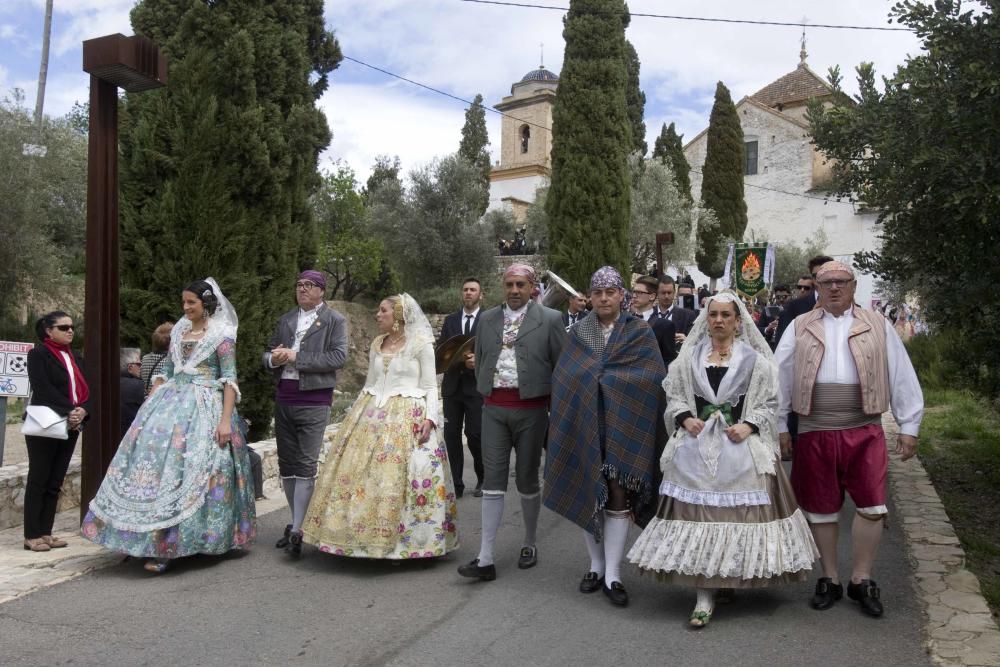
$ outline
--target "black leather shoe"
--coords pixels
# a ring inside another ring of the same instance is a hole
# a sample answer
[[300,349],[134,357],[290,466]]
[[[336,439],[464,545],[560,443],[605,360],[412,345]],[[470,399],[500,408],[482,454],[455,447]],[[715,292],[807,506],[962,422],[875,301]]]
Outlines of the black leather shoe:
[[595,592],[604,586],[604,578],[600,576],[595,572],[588,572],[581,581],[579,585],[579,589],[581,593],[589,594]]
[[482,489],[482,485],[483,484],[479,483],[472,492],[471,495],[474,497],[482,497],[483,493]]
[[278,548],[283,549],[287,547],[289,543],[289,538],[291,531],[292,525],[288,524],[285,528],[283,536],[275,543],[275,547]]
[[456,488],[455,491],[455,497],[458,498],[462,498],[464,494],[464,487],[460,488]]
[[603,592],[610,600],[614,604],[618,606],[626,606],[628,603],[628,595],[625,588],[621,582],[612,582],[610,588],[604,584],[603,588]]
[[847,585],[847,597],[858,602],[863,612],[874,617],[880,617],[883,613],[883,606],[880,600],[880,590],[875,581],[868,579],[864,579],[860,583],[856,584],[852,582]]
[[533,567],[537,564],[537,547],[533,546],[525,546],[521,549],[517,565],[519,569],[527,569]]
[[479,566],[479,559],[477,558],[466,564],[458,567],[458,572],[462,577],[477,578],[484,581],[492,581],[496,579],[496,569],[494,564],[483,566]]
[[297,557],[301,555],[302,549],[302,532],[290,532],[288,539],[288,545],[285,550],[287,554]]
[[828,577],[822,577],[817,582],[814,595],[811,600],[811,605],[814,609],[821,610],[826,610],[832,607],[834,603],[842,598],[843,594],[843,588],[842,584],[836,584],[832,583],[832,579]]

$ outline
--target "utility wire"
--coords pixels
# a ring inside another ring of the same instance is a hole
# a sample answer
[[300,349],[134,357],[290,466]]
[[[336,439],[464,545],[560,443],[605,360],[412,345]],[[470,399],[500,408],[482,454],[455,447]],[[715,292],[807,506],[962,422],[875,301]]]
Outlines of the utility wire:
[[[410,84],[463,103],[472,106],[474,102],[439,89],[403,76],[344,54],[343,59],[403,81]],[[800,193],[791,192],[759,185],[748,183],[744,180],[744,186],[786,195],[831,203],[853,204],[849,201],[841,201],[839,197],[835,198],[821,197]],[[493,107],[482,104],[483,108],[497,114],[537,128],[551,133],[551,128],[508,114]],[[689,170],[699,175],[703,175],[700,169],[692,167]]]
[[[356,59],[347,55],[343,55],[343,59],[347,60],[368,68],[427,90],[444,96],[471,106],[475,104],[473,101],[451,94],[447,92],[408,78],[371,64]],[[551,128],[506,113],[488,105],[480,104],[483,108],[498,115],[512,119],[551,133]]]
[[[913,32],[910,28],[885,26],[868,26],[808,23],[804,22],[792,22],[740,19],[697,17],[634,12],[622,10],[621,12],[580,12],[583,13],[613,15],[627,13],[632,17],[639,17],[686,21],[775,26],[807,28],[818,28],[852,30],[887,31],[900,31]],[[567,7],[495,0],[459,0],[468,3],[538,9],[554,10],[566,12],[571,9]]]

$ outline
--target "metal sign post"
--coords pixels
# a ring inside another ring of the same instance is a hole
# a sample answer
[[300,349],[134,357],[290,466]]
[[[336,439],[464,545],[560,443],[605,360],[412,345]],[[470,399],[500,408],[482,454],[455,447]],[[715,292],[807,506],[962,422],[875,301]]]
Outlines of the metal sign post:
[[80,508],[82,517],[98,489],[118,443],[119,425],[119,266],[118,243],[118,88],[134,93],[158,88],[166,84],[167,66],[156,45],[146,37],[116,34],[83,41],[83,69],[91,75],[88,158],[85,308],[85,357],[91,376],[90,419],[83,435]]
[[4,425],[0,433],[0,467],[3,463],[6,429],[7,397],[16,397],[27,398],[30,390],[27,372],[27,355],[34,345],[29,343],[6,341],[0,341],[0,424]]

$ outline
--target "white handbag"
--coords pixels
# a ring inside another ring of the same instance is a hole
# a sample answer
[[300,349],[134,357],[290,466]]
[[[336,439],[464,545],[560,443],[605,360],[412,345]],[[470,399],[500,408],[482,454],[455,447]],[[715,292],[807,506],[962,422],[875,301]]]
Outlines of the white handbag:
[[41,437],[64,440],[68,440],[67,418],[59,415],[53,410],[45,406],[35,405],[28,405],[21,429],[21,433],[25,435]]

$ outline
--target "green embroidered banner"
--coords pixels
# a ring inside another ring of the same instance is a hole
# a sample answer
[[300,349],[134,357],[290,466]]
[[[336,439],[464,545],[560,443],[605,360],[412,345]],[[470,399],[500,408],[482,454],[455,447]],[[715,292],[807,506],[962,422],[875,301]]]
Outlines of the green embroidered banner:
[[768,244],[736,244],[734,248],[732,270],[734,279],[733,285],[738,293],[745,298],[751,298],[762,292],[766,286],[766,279],[765,264],[768,252]]

